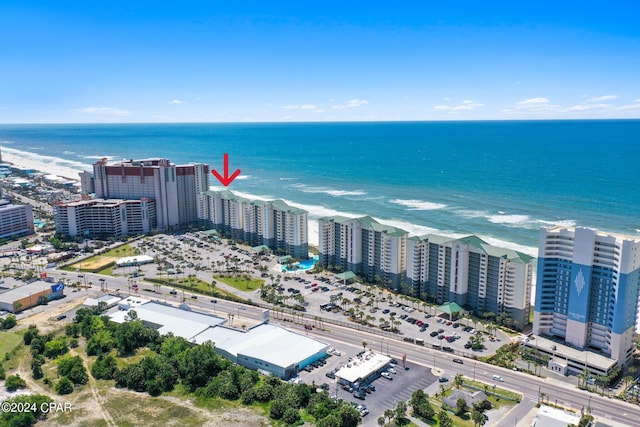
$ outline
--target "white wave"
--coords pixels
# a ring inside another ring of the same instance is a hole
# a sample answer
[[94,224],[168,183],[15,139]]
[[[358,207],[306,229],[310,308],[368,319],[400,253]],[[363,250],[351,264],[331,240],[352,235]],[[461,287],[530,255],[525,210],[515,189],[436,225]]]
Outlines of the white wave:
[[119,156],[101,155],[85,155],[81,156],[81,158],[89,160],[94,160],[92,159],[99,160],[106,158],[108,161],[119,160],[123,158]]
[[362,196],[368,194],[364,191],[360,190],[339,190],[328,187],[310,187],[304,184],[297,183],[290,186],[296,188],[305,193],[313,193],[315,194],[320,193],[330,195],[335,197],[352,196]]
[[234,179],[243,180],[244,180],[248,179],[252,177],[251,175],[243,175],[241,174]]
[[504,213],[506,214],[489,215],[485,217],[492,223],[497,224],[524,225],[532,222],[531,218],[527,215],[522,215],[514,214],[512,215]]
[[481,239],[485,241],[489,244],[493,246],[514,250],[534,257],[538,257],[538,248],[522,245],[516,243],[503,240],[487,236],[478,235]]
[[17,166],[24,167],[47,173],[64,177],[75,180],[79,180],[78,173],[82,171],[92,171],[93,167],[91,165],[76,161],[70,160],[48,155],[44,155],[31,152],[3,147],[3,159]]
[[471,219],[476,218],[484,218],[494,224],[499,224],[510,227],[530,229],[537,229],[540,227],[551,227],[556,226],[569,227],[573,227],[576,225],[576,221],[568,219],[558,220],[554,220],[536,219],[524,214],[510,214],[501,210],[496,214],[487,211],[475,210],[458,210],[454,212],[462,217]]
[[402,199],[395,199],[390,201],[393,203],[410,208],[407,210],[414,210],[425,211],[442,209],[448,206],[444,204],[430,202],[413,199],[406,200]]
[[64,149],[63,154],[67,154],[67,155],[71,154],[75,154],[75,152],[66,150],[65,151]]
[[[318,219],[323,217],[332,216],[340,216],[350,218],[355,218],[369,215],[364,212],[359,213],[339,211],[319,205],[311,205],[280,198],[286,203],[291,206],[306,210],[308,212],[309,224],[309,243],[313,245],[318,245],[319,239],[319,232]],[[398,220],[391,220],[374,217],[375,220],[383,224],[392,226],[406,231],[412,236],[422,236],[428,234],[435,234],[455,239],[465,237],[469,235],[460,233],[444,232],[434,228]],[[479,236],[488,243],[495,246],[512,249],[533,256],[537,256],[537,247],[530,247],[490,237]],[[261,200],[266,201],[278,199],[277,197],[247,193],[242,191],[230,190],[236,195],[251,200]],[[217,186],[211,186],[210,190],[217,191],[225,189],[225,187]]]
[[284,181],[292,181],[296,180],[296,178],[288,177],[280,177],[279,180]]

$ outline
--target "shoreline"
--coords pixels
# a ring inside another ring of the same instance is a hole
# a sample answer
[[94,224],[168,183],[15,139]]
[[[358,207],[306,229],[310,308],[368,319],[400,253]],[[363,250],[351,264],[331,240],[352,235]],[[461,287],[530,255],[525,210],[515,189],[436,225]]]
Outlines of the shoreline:
[[[15,149],[2,144],[1,148],[3,160],[18,167],[33,169],[42,173],[60,176],[75,182],[79,183],[80,179],[78,174],[82,171],[92,171],[91,165],[69,160],[59,157]],[[466,234],[445,233],[429,227],[397,220],[391,220],[373,217],[382,224],[393,226],[408,231],[410,235],[437,234],[452,238],[459,238],[474,234],[481,238],[491,245],[515,250],[537,258],[537,248],[522,245],[514,242],[472,233]],[[350,217],[357,217],[367,215],[366,213],[359,215],[341,212],[331,208],[321,208],[320,212],[314,206],[286,199],[281,199],[291,206],[303,209],[308,212],[308,244],[318,247],[319,243],[318,219],[324,216],[338,215]],[[263,198],[238,190],[230,190],[235,194],[249,199],[264,200]],[[219,189],[214,185],[209,185],[214,189]]]
[[[30,157],[24,157],[20,153],[28,153],[3,146],[1,148],[2,162],[6,163],[10,163],[16,167],[20,168],[31,169],[49,175],[55,175],[73,181],[80,182],[79,173],[85,169],[77,168],[58,164],[60,158],[53,156],[42,155],[34,154]],[[51,158],[50,162],[46,161]]]

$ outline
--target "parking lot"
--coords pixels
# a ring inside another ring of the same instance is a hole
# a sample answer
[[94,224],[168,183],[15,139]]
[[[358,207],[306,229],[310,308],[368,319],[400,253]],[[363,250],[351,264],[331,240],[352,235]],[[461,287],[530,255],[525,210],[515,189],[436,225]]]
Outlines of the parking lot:
[[[353,392],[338,384],[335,378],[328,378],[327,373],[334,372],[348,362],[350,356],[342,351],[340,356],[332,355],[326,360],[326,364],[314,369],[310,372],[302,371],[299,375],[300,380],[309,384],[314,384],[327,390],[330,395],[358,405],[364,405],[368,412],[363,417],[364,425],[376,425],[377,418],[383,414],[385,410],[394,408],[399,401],[409,401],[414,390],[421,389],[426,389],[434,386],[439,387],[438,377],[432,373],[431,369],[426,367],[417,365],[409,362],[404,367],[401,360],[397,365],[390,365],[392,373],[387,374],[390,379],[380,376],[369,383],[372,387],[359,398]],[[361,413],[366,413],[363,409]]]

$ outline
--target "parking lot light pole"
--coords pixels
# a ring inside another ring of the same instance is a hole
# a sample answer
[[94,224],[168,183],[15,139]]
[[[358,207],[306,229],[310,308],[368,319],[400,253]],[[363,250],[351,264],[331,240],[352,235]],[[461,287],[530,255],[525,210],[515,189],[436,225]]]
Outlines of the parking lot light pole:
[[238,318],[239,320],[240,318],[239,311],[242,310],[244,310],[242,311],[246,310],[246,308],[239,305],[237,308],[238,314],[237,312]]

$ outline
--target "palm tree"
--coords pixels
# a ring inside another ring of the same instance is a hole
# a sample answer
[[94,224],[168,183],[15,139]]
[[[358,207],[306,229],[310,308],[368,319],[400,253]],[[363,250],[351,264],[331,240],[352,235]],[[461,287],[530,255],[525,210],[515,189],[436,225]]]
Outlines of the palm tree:
[[485,414],[478,410],[474,409],[471,414],[471,418],[474,422],[474,426],[481,426],[485,424],[487,420],[487,416]]
[[464,378],[462,374],[458,373],[454,378],[454,385],[457,387],[455,388],[460,388],[464,383]]
[[368,343],[367,341],[362,341],[363,351],[366,351],[366,346],[367,348]]

